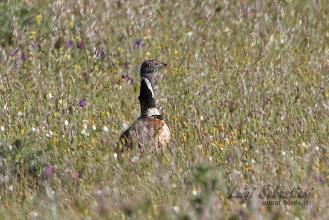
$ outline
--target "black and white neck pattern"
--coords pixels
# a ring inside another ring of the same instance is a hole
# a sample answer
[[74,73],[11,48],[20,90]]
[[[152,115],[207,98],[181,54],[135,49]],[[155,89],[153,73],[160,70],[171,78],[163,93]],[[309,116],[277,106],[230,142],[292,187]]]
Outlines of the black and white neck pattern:
[[156,107],[155,102],[155,98],[153,89],[152,84],[148,78],[144,77],[142,77],[140,91],[139,99],[141,110],[141,116],[144,117],[160,116],[160,113]]

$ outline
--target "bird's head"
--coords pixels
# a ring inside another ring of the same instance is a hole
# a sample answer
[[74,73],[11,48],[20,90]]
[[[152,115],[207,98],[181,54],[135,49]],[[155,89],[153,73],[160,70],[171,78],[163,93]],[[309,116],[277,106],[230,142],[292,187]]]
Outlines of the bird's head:
[[156,60],[147,60],[143,62],[140,69],[140,75],[142,78],[145,77],[152,81],[154,74],[155,73],[160,69],[168,65],[164,63]]

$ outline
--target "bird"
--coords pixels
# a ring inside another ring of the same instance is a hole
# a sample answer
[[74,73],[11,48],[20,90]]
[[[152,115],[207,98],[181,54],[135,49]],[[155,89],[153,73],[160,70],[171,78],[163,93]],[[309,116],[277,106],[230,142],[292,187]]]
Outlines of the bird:
[[154,147],[158,149],[169,144],[170,140],[170,131],[168,126],[164,120],[160,112],[156,106],[155,96],[153,88],[155,73],[159,70],[168,65],[160,61],[154,60],[147,60],[142,63],[140,70],[141,83],[140,88],[140,93],[138,98],[140,106],[141,112],[140,117],[134,121],[134,123],[126,130],[121,134],[120,138],[120,142],[127,148],[132,148],[136,145],[140,150],[147,146]]

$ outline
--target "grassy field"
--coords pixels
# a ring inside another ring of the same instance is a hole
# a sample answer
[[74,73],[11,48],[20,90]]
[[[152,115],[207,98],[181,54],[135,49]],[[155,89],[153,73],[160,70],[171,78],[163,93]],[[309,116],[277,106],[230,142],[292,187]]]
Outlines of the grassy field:
[[[326,0],[295,0],[177,1],[67,0],[4,0],[0,4],[0,219],[244,219],[328,219],[329,213],[329,5]],[[114,149],[124,124],[129,124],[139,116],[140,111],[137,97],[139,92],[139,69],[141,62],[148,58],[154,58],[167,63],[155,90],[157,102],[172,132],[172,152],[146,154],[133,164],[126,156],[120,160]],[[305,205],[265,205],[258,195],[268,183],[273,188],[278,185],[280,190],[289,190],[295,187],[310,191],[309,203]],[[240,189],[252,189],[255,193],[249,199],[229,198],[230,193],[238,183]]]

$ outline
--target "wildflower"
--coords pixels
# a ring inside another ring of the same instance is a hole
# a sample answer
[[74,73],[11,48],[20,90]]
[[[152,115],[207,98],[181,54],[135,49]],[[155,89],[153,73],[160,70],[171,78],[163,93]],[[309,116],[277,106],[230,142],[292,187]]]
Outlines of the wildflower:
[[43,18],[41,14],[40,14],[36,16],[35,17],[35,21],[37,25],[40,25],[42,21],[42,17]]
[[129,68],[129,64],[128,63],[124,63],[123,66],[126,70],[127,69]]
[[33,40],[36,38],[36,32],[35,31],[31,31],[29,34],[30,39]]
[[85,45],[83,41],[82,40],[77,44],[77,48],[78,48],[82,50],[85,48]]
[[47,133],[46,131],[46,137],[50,137],[54,134],[53,133],[50,129]]
[[5,129],[4,126],[0,126],[0,129],[3,133]]
[[38,49],[39,47],[39,43],[35,41],[33,43],[32,41],[31,47],[34,49]]
[[66,120],[65,119],[64,124],[66,127],[69,125],[69,122]]
[[132,156],[134,157],[130,158],[130,160],[132,163],[136,163],[139,159],[139,157],[137,156]]
[[79,107],[83,108],[84,107],[87,105],[87,101],[85,99],[81,99],[79,102]]
[[127,82],[129,84],[134,84],[134,82],[133,78],[132,78],[127,74],[123,74],[122,73],[121,78]]
[[71,30],[74,26],[74,20],[72,20],[68,22],[68,26]]
[[114,153],[113,156],[116,160],[118,155],[117,154],[117,153]]
[[88,133],[87,129],[84,128],[81,132],[81,133],[83,136],[87,136],[88,138],[89,134],[89,131]]
[[180,210],[179,206],[173,206],[173,209],[177,214]]
[[194,32],[190,31],[188,33],[187,31],[187,36],[190,37],[194,34],[192,33]]
[[134,42],[133,46],[136,50],[137,49],[141,47],[143,43],[141,39],[136,39]]
[[16,55],[17,55],[18,51],[19,53],[19,48],[16,48],[16,49],[12,51],[9,55],[12,57]]
[[14,189],[13,185],[9,185],[8,188],[9,191],[13,191],[13,187]]
[[73,48],[74,46],[74,42],[72,40],[68,40],[66,43],[66,47],[69,49]]
[[38,212],[34,211],[31,211],[29,216],[30,216],[31,219],[37,219],[39,215]]
[[76,64],[75,66],[74,64],[74,71],[78,73],[81,72],[81,68],[80,65]]
[[107,133],[109,130],[107,126],[103,126],[103,132]]
[[6,102],[3,108],[4,111],[7,111],[8,109],[8,104]]
[[54,167],[52,165],[48,164],[46,164],[43,168],[43,175],[48,179],[52,177],[54,173]]
[[94,123],[92,126],[92,130],[95,131],[96,131],[96,125]]
[[22,62],[26,61],[27,58],[24,52],[22,54],[21,52],[20,59]]

